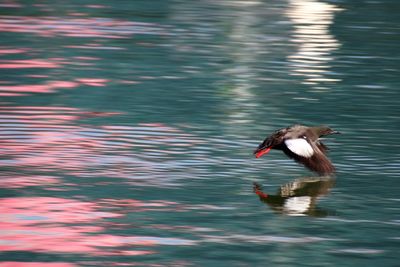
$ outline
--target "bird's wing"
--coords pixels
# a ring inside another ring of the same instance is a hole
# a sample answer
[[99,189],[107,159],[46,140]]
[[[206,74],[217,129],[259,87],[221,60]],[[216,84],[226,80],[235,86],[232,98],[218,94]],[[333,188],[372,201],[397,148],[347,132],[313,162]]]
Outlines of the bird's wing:
[[309,160],[299,161],[302,163],[308,168],[322,175],[327,175],[332,173],[335,172],[335,169],[331,162],[326,155],[321,152],[318,152],[313,155]]
[[318,150],[313,152],[315,153],[310,157],[306,157],[300,156],[296,154],[289,150],[284,150],[285,154],[292,158],[297,162],[302,164],[309,169],[321,175],[327,175],[332,173],[336,171],[334,167],[330,161],[326,156],[325,154]]
[[318,140],[316,144],[318,148],[322,153],[326,154],[329,149],[327,146],[320,141]]
[[254,152],[255,154],[262,150],[266,149],[267,148],[271,148],[280,144],[283,140],[284,136],[287,132],[287,129],[282,129],[275,131],[273,134],[266,138],[264,140],[258,147]]
[[309,158],[314,154],[314,150],[313,148],[307,140],[303,138],[297,138],[295,139],[288,139],[284,141],[285,144],[290,151],[297,155],[302,157]]

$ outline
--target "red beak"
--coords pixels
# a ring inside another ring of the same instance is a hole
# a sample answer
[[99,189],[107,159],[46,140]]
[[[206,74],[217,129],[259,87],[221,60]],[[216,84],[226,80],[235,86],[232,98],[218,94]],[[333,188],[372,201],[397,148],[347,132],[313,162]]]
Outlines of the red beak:
[[265,148],[256,150],[254,153],[256,158],[258,158],[264,155],[265,154],[267,154],[271,149],[271,147],[267,147]]

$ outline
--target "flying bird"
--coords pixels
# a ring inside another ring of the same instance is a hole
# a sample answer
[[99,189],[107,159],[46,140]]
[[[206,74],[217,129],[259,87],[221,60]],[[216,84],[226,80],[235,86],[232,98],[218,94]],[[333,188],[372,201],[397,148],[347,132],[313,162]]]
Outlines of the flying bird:
[[327,175],[335,172],[335,169],[331,162],[326,155],[328,148],[320,141],[320,137],[340,133],[326,126],[309,127],[301,125],[294,125],[289,127],[280,129],[276,131],[262,142],[254,152],[255,157],[258,158],[267,153],[272,149],[282,150],[288,157],[293,159],[297,162],[302,164],[309,169],[321,175]]

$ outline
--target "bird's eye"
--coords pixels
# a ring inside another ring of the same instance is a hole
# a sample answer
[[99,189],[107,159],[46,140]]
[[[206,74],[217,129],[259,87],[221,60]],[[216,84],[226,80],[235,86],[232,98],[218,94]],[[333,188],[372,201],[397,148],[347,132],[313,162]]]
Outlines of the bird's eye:
[[304,134],[302,137],[303,139],[307,139],[307,138]]

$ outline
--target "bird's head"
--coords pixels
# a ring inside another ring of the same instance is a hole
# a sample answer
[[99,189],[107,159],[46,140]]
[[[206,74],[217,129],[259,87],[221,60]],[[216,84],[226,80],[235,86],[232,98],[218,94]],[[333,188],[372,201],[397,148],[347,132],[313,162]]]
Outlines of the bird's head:
[[316,127],[313,127],[314,131],[316,132],[318,136],[324,136],[334,134],[340,134],[340,132],[338,131],[336,131],[327,126],[320,126]]

